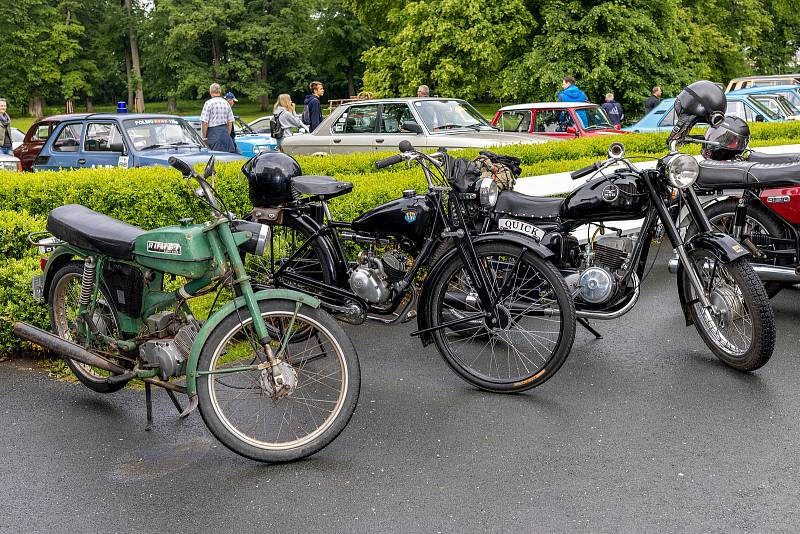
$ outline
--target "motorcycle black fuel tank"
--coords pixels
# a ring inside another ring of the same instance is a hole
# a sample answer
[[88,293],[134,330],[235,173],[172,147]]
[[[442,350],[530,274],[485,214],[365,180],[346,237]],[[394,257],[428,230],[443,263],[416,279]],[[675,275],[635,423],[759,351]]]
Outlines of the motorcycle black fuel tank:
[[637,177],[629,175],[614,174],[607,177],[595,179],[575,189],[565,200],[562,217],[567,220],[584,220],[603,221],[634,219],[644,217],[648,206],[648,198],[643,186],[641,190],[637,185]]
[[377,207],[363,214],[352,222],[352,229],[359,232],[409,238],[418,246],[422,245],[429,235],[436,208],[436,204],[424,195],[415,195],[394,200]]

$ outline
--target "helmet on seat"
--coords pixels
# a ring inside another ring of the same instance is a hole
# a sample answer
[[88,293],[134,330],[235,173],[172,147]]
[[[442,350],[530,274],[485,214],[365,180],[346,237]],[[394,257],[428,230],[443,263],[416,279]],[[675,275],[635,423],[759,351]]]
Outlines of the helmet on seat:
[[676,99],[674,108],[676,116],[675,125],[668,139],[668,143],[675,140],[681,141],[696,123],[705,122],[714,127],[719,125],[724,119],[724,115],[727,105],[725,94],[719,86],[707,80],[702,80],[693,83],[683,89]]
[[293,200],[292,178],[302,175],[301,167],[295,159],[288,155],[281,152],[262,152],[246,162],[242,169],[243,174],[248,178],[249,197],[253,206],[262,208],[275,207]]
[[707,159],[720,160],[729,160],[734,159],[739,156],[747,149],[750,138],[750,132],[749,127],[743,119],[731,116],[726,116],[721,124],[715,127],[709,128],[705,135],[705,139],[718,144],[713,146],[705,145],[702,151],[702,155]]

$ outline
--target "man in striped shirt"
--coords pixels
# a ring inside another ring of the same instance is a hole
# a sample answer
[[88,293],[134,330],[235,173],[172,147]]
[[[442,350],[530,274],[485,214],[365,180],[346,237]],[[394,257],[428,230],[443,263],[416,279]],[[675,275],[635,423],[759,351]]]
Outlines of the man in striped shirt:
[[202,129],[202,135],[203,139],[211,150],[229,152],[236,152],[236,146],[230,134],[233,128],[234,116],[231,108],[227,101],[221,97],[221,86],[214,82],[209,89],[210,99],[205,102],[201,113]]

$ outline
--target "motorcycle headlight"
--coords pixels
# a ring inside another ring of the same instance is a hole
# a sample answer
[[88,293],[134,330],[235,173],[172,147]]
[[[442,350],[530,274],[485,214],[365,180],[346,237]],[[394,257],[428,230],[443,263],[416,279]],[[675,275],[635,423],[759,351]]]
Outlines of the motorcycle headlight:
[[499,192],[497,185],[491,178],[483,178],[478,183],[478,190],[479,202],[481,206],[488,208],[494,207],[497,201]]
[[683,189],[690,187],[696,180],[699,174],[699,165],[695,158],[682,154],[675,157],[669,162],[666,170],[668,179],[671,185],[678,188]]

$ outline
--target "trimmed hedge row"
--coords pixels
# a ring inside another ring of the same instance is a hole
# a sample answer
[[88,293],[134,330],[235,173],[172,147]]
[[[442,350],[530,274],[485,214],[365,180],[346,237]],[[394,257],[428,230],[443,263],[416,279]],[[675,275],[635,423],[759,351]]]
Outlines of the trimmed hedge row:
[[[187,184],[174,169],[157,167],[122,170],[116,169],[85,169],[74,171],[27,173],[0,172],[0,311],[0,353],[25,347],[9,332],[12,320],[24,320],[47,328],[47,310],[33,302],[30,289],[30,277],[40,268],[36,251],[27,244],[26,235],[33,231],[43,229],[49,211],[64,204],[77,203],[144,228],[152,228],[173,224],[180,218],[193,217],[199,221],[207,219],[208,208],[189,193]],[[403,189],[425,190],[425,180],[419,168],[400,165],[381,171],[375,171],[375,162],[391,153],[390,152],[321,157],[297,157],[306,174],[330,175],[354,184],[353,192],[333,200],[331,204],[332,215],[342,220],[350,220],[364,211],[399,196]],[[611,139],[606,136],[538,145],[516,145],[495,149],[501,153],[520,157],[523,162],[523,177],[573,170],[604,158]],[[242,215],[250,210],[246,181],[240,172],[241,165],[236,163],[218,164],[217,187],[219,195],[227,204],[229,210]],[[752,124],[752,146],[796,144],[800,138],[800,123]],[[620,137],[629,155],[654,158],[664,155],[666,134],[633,134]],[[453,152],[457,156],[475,157],[478,149]]]

